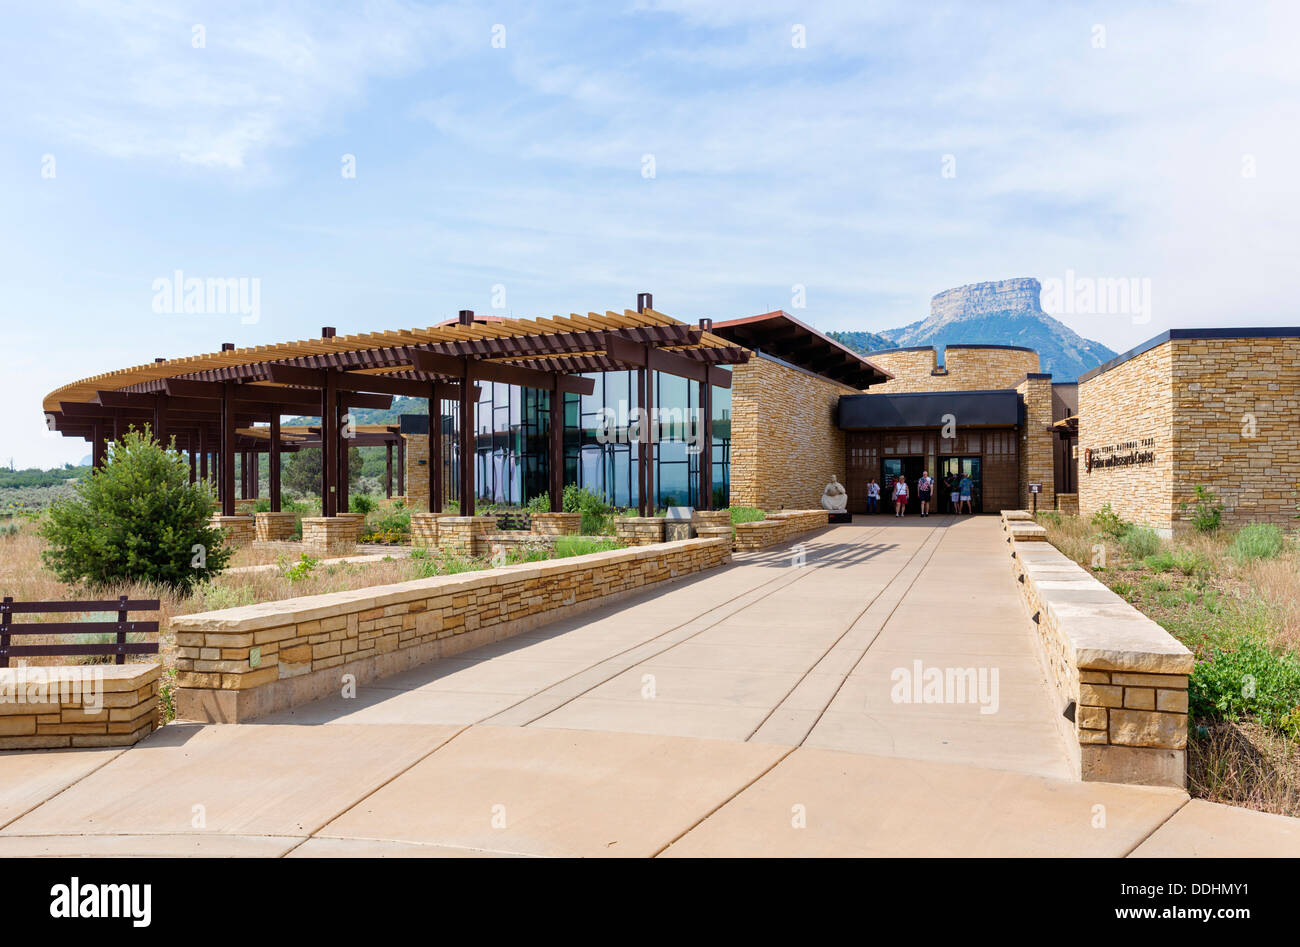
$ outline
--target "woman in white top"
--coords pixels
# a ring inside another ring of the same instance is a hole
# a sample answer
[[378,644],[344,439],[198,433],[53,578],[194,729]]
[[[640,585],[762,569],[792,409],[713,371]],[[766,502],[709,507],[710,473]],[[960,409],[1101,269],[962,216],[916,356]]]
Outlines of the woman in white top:
[[867,495],[868,503],[868,514],[875,514],[879,512],[878,507],[880,495],[880,485],[873,479],[869,482]]
[[909,490],[904,477],[900,476],[895,480],[892,493],[896,511],[895,515],[901,517],[905,515],[904,511],[908,502]]

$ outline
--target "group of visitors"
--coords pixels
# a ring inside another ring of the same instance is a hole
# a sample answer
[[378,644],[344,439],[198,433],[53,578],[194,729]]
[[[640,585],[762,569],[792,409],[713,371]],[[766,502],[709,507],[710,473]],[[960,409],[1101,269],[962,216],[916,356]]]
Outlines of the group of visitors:
[[[972,503],[973,481],[967,474],[949,475],[944,478],[944,488],[949,494],[952,513],[973,513]],[[930,516],[936,482],[924,469],[916,484],[921,517]],[[899,475],[893,480],[890,495],[896,517],[904,517],[910,497],[910,489],[904,475]],[[874,477],[867,486],[867,512],[872,515],[879,512],[881,487]]]

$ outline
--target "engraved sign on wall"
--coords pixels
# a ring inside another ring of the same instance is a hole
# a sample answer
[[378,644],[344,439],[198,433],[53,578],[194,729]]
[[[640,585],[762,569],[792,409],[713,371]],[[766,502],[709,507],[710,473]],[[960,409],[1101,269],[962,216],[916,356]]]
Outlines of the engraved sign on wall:
[[1087,473],[1091,473],[1096,469],[1103,469],[1151,464],[1155,461],[1155,438],[1141,438],[1095,448],[1088,448],[1083,451],[1084,466]]

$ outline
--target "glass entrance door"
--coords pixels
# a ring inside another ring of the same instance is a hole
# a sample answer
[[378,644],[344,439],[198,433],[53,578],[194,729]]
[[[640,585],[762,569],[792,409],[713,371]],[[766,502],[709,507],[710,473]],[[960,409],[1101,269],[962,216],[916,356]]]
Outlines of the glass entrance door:
[[895,511],[892,498],[894,481],[901,475],[905,478],[909,492],[906,510],[908,514],[919,513],[920,509],[917,485],[924,469],[924,457],[885,457],[882,462],[881,497],[880,510],[891,514]]
[[971,497],[971,511],[982,512],[982,482],[981,457],[975,456],[942,458],[940,462],[940,501],[939,508],[946,512],[956,512],[960,505],[953,505],[951,498],[952,493],[962,494],[962,481],[969,479],[969,490]]

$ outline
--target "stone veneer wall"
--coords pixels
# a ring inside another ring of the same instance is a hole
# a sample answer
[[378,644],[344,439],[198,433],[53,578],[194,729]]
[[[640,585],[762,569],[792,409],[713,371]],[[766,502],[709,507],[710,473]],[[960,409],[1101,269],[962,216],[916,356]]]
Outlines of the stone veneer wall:
[[731,559],[730,542],[719,538],[690,540],[533,563],[176,617],[170,623],[176,639],[177,711],[179,719],[237,723],[339,692],[343,675],[354,675],[357,685],[565,618],[637,591],[724,564]]
[[358,529],[358,520],[352,516],[341,515],[334,517],[302,517],[302,541],[303,549],[314,556],[331,556],[346,555],[355,551]]
[[1300,339],[1279,337],[1219,339],[1175,339],[1160,347],[1172,349],[1174,471],[1170,520],[1174,529],[1189,527],[1190,513],[1179,509],[1181,502],[1192,503],[1196,484],[1209,485],[1224,504],[1224,522],[1229,525],[1267,521],[1289,530],[1296,527],[1300,501]]
[[1041,483],[1041,492],[1037,495],[1036,509],[1040,511],[1055,509],[1055,435],[1052,428],[1052,385],[1050,375],[1024,378],[1016,388],[1024,406],[1024,421],[1020,427],[1018,453],[1020,504],[1027,510],[1035,505],[1029,492],[1029,483],[1036,482]]
[[402,435],[405,440],[405,462],[404,481],[406,492],[406,500],[408,508],[419,511],[428,511],[429,499],[429,471],[427,466],[429,446],[429,439],[427,435]]
[[128,746],[147,736],[158,724],[159,710],[158,693],[161,664],[125,664],[64,667],[27,666],[0,669],[0,750],[77,747]]
[[855,389],[760,356],[733,368],[730,504],[774,511],[782,508],[803,509],[816,502],[833,475],[846,482],[845,436],[835,422],[840,395],[858,393]]
[[285,541],[290,540],[294,534],[296,526],[296,514],[291,512],[258,512],[254,514],[256,540],[260,543]]
[[998,348],[986,348],[950,345],[945,348],[944,370],[937,370],[937,351],[932,347],[868,353],[867,358],[895,376],[892,380],[870,387],[870,394],[1000,389],[1014,388],[1026,375],[1040,372],[1040,361],[1037,352]]
[[[1086,780],[1184,787],[1188,678],[1195,658],[1187,648],[1039,536],[1016,539],[1017,517],[1029,517],[1022,511],[1005,511],[1003,525],[1008,535],[1013,573],[1037,632],[1038,653],[1057,698],[1057,724],[1063,732],[1077,775]],[[1066,707],[1073,709],[1073,723],[1066,717]]]
[[813,510],[792,510],[768,514],[764,520],[738,524],[734,527],[735,547],[737,551],[753,551],[782,543],[796,536],[828,525],[829,512],[823,509]]
[[251,515],[241,515],[227,516],[215,513],[211,518],[210,525],[223,531],[228,545],[233,548],[237,548],[249,545],[256,540],[255,518]]
[[[1078,483],[1079,515],[1090,518],[1107,503],[1122,519],[1164,530],[1172,529],[1175,464],[1173,410],[1173,347],[1164,343],[1079,384],[1079,445]],[[1155,455],[1153,464],[1088,470],[1084,460],[1085,450],[1149,440]]]

